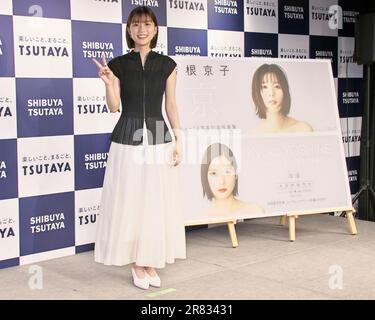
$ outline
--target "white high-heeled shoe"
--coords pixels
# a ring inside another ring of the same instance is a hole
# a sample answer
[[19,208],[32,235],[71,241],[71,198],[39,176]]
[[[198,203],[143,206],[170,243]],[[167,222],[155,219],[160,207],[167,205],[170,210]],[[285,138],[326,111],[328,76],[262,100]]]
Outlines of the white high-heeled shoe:
[[148,279],[149,285],[153,286],[154,287],[161,287],[161,280],[159,276],[157,274],[154,276],[149,275],[145,269],[145,273]]
[[145,277],[143,278],[139,278],[136,273],[133,267],[132,266],[131,270],[133,278],[133,281],[134,285],[140,288],[145,290],[149,289],[149,281],[148,276],[146,270],[145,273]]

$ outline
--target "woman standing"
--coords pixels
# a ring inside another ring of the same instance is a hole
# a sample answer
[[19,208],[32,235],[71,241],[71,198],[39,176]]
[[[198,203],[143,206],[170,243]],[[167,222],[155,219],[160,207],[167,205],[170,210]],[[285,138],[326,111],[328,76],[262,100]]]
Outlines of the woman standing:
[[[185,236],[178,182],[177,166],[182,158],[182,146],[175,94],[176,80],[176,63],[170,58],[152,51],[157,42],[158,32],[158,24],[154,13],[147,6],[136,7],[130,14],[127,21],[126,36],[128,47],[133,49],[130,53],[114,58],[106,65],[104,58],[102,64],[94,60],[99,69],[99,76],[105,82],[107,103],[112,113],[118,111],[121,102],[122,108],[121,115],[113,131],[103,186],[95,249],[95,261],[109,265],[123,265],[134,263],[131,269],[134,283],[137,287],[148,289],[150,285],[158,287],[162,284],[155,268],[164,268],[166,263],[172,263],[178,258],[186,258]],[[162,103],[164,92],[166,113],[174,134],[173,140],[162,114]]]

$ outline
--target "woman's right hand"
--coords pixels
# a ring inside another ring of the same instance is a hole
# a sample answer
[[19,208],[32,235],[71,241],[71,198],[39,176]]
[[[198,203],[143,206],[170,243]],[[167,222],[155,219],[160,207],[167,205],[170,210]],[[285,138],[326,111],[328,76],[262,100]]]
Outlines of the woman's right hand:
[[110,85],[114,83],[116,77],[108,66],[105,58],[103,54],[102,60],[102,64],[99,62],[94,58],[92,59],[94,63],[98,66],[99,70],[98,74],[99,76],[103,81],[106,85]]

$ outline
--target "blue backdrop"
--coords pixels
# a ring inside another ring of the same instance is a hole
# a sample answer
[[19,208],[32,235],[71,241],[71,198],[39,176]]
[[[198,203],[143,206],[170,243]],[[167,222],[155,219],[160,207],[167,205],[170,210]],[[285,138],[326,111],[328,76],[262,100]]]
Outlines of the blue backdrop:
[[[259,56],[289,58],[322,58],[331,60],[336,86],[352,194],[358,191],[360,130],[363,100],[362,93],[362,67],[356,65],[352,58],[354,49],[354,20],[359,11],[358,1],[330,0],[232,0],[194,0],[190,1],[168,0],[117,0],[107,1],[85,0],[1,0],[0,9],[0,246],[0,268],[29,263],[73,254],[92,249],[100,200],[101,189],[109,145],[109,137],[119,114],[110,114],[105,102],[104,86],[97,77],[97,68],[90,59],[104,55],[109,59],[127,52],[124,34],[128,13],[138,5],[148,5],[155,11],[160,25],[158,45],[155,50],[168,55],[198,55],[216,58]],[[342,17],[342,28],[338,25]]]

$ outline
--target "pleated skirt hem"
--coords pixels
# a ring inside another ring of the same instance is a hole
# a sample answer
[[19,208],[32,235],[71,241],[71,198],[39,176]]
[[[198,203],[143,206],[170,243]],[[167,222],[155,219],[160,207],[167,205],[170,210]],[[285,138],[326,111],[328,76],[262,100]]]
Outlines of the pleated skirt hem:
[[132,263],[142,266],[164,268],[166,263],[174,263],[176,259],[186,259],[185,234],[182,212],[179,182],[179,166],[175,167],[170,164],[173,150],[173,142],[154,145],[141,145],[137,146],[120,144],[112,142],[110,147],[103,185],[95,245],[95,261],[107,265],[123,266]]

